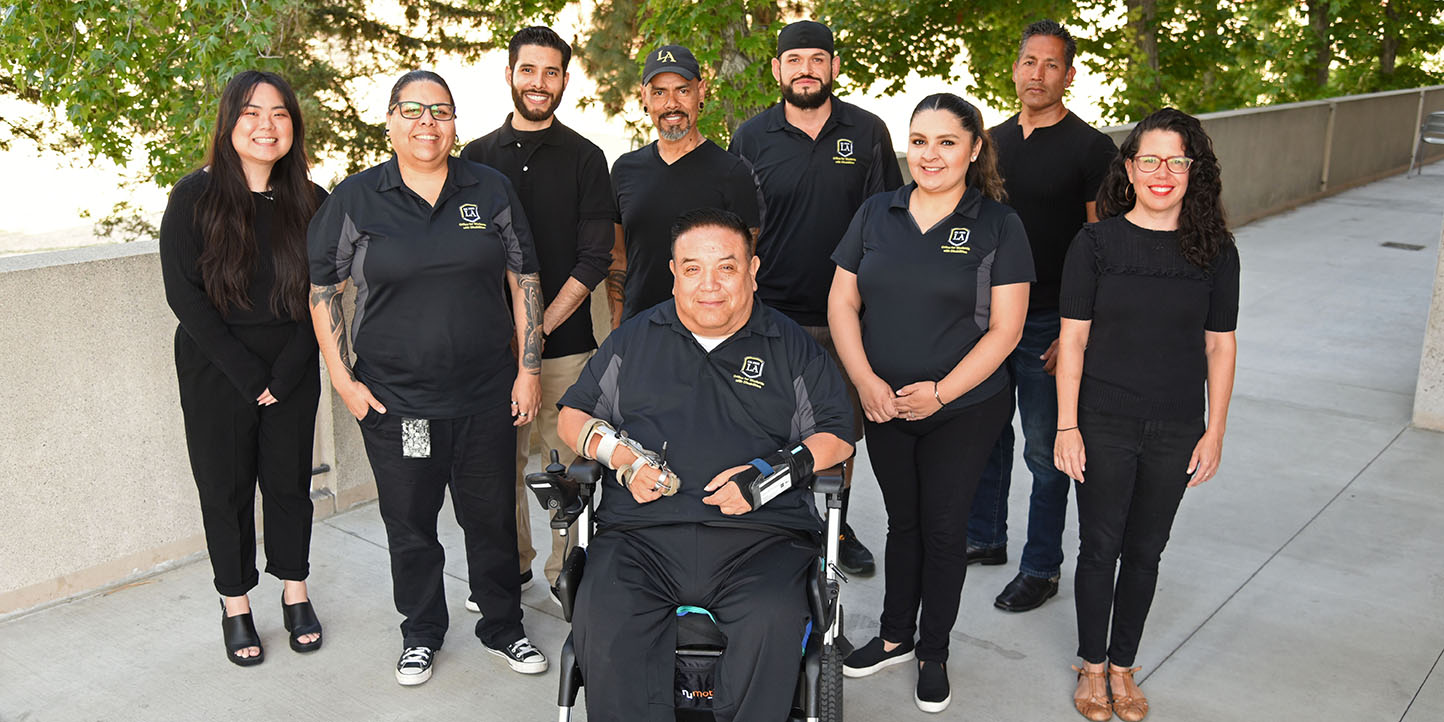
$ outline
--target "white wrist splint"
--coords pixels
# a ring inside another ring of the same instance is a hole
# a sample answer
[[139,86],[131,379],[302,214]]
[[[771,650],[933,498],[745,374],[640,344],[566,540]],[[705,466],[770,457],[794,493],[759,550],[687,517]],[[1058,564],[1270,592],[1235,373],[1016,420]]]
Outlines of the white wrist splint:
[[[665,496],[673,495],[680,487],[680,478],[666,468],[659,456],[628,437],[624,431],[617,430],[604,420],[591,418],[583,425],[578,438],[577,450],[582,456],[599,461],[608,468],[617,470],[617,480],[625,488],[638,471],[646,465],[659,471],[659,479],[654,488]],[[618,447],[624,447],[631,451],[636,458],[629,466],[617,469],[613,462],[614,455]],[[595,438],[597,445],[594,455],[586,452]]]

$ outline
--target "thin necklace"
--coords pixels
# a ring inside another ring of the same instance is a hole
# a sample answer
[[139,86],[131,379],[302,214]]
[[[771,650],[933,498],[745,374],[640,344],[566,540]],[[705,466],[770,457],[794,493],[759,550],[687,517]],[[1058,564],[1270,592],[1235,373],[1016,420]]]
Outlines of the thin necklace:
[[271,201],[275,201],[274,189],[268,189],[268,190],[256,192],[260,195],[267,200]]

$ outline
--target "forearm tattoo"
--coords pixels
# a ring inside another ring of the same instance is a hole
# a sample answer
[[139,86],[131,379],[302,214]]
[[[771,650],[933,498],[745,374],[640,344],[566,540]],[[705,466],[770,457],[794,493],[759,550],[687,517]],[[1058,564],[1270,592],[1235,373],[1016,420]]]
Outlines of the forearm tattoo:
[[327,333],[338,353],[343,367],[351,380],[355,380],[348,348],[347,334],[342,306],[342,296],[339,285],[316,286],[312,284],[310,302],[312,308],[325,305],[327,312],[328,326]]
[[627,271],[619,269],[613,269],[608,271],[605,281],[609,302],[619,306],[624,304],[624,292],[627,276]]
[[518,275],[517,282],[520,289],[524,306],[525,322],[522,339],[522,358],[523,368],[530,373],[539,374],[541,368],[543,304],[538,273]]

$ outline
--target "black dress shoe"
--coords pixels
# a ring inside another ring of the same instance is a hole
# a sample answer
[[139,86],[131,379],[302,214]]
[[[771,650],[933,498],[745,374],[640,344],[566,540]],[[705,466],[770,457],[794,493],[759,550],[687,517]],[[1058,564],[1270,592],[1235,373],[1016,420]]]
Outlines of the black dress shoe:
[[1019,573],[1004,589],[995,600],[994,606],[999,609],[1011,612],[1022,612],[1035,609],[1057,594],[1059,585],[1058,578],[1044,579]]
[[849,525],[844,524],[839,545],[838,566],[847,574],[864,577],[873,575],[875,571],[875,560],[873,554],[858,540]]
[[966,551],[968,565],[979,564],[989,566],[1006,564],[1008,560],[1006,546],[986,548],[968,545]]

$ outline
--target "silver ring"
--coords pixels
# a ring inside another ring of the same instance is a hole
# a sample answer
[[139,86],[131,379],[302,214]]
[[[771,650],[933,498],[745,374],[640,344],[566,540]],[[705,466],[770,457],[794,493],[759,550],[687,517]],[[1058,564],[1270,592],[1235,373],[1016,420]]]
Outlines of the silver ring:
[[519,403],[513,400],[509,403],[513,406],[517,406],[518,404]]
[[521,416],[527,416],[530,414],[526,411],[520,411],[519,414]]

